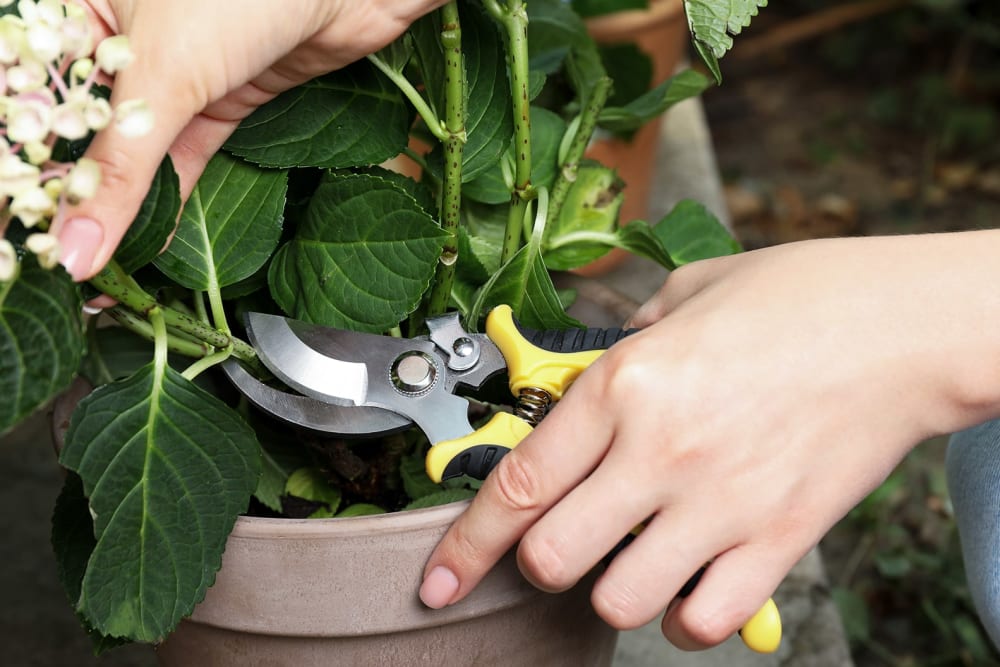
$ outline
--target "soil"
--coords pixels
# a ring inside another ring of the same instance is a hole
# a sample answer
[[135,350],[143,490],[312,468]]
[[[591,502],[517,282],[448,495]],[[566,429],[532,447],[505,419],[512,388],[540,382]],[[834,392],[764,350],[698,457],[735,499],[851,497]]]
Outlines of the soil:
[[[740,45],[766,38],[796,19],[835,3],[797,1],[772,3],[737,40],[733,52],[722,61],[723,85],[706,93],[704,99],[735,230],[747,249],[817,237],[951,231],[995,226],[1000,217],[1000,76],[1000,45],[962,28],[956,17],[909,8],[827,32],[813,39],[747,59],[740,56]],[[998,665],[970,606],[942,470],[944,439],[920,446],[883,488],[831,531],[821,547],[842,610],[857,665]],[[965,3],[973,11],[985,11],[986,3]]]

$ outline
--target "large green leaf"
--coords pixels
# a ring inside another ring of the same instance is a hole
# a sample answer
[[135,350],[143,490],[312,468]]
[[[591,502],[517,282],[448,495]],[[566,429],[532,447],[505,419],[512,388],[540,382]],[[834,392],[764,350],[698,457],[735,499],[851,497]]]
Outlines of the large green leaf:
[[132,273],[155,259],[163,248],[174,229],[181,202],[178,177],[169,156],[165,156],[158,169],[136,217],[115,252],[115,259],[125,273]]
[[19,275],[12,282],[0,283],[0,410],[0,434],[4,433],[45,403],[70,383],[80,363],[85,347],[79,291],[62,268],[46,270],[39,267],[33,255],[27,254],[22,261]]
[[[532,107],[530,128],[532,149],[531,182],[536,187],[551,187],[557,172],[557,161],[560,142],[566,130],[566,124],[560,116],[544,108]],[[505,182],[499,161],[495,160],[488,170],[475,179],[465,184],[462,190],[463,197],[484,203],[497,204],[509,202],[511,198],[511,190]],[[513,155],[508,146],[505,155],[513,165]]]
[[628,132],[636,130],[677,103],[700,94],[711,85],[711,81],[703,75],[693,70],[687,70],[670,78],[624,106],[618,107],[606,107],[600,114],[598,120],[601,127],[614,132]]
[[161,641],[192,610],[214,580],[226,539],[238,515],[245,510],[260,471],[259,450],[254,433],[234,411],[166,366],[149,365],[127,379],[100,388],[81,402],[73,416],[60,461],[81,476],[90,504],[96,541],[82,580],[76,608],[102,634],[149,642]]
[[363,60],[350,66],[291,89],[261,107],[244,120],[226,144],[228,150],[262,166],[281,167],[309,166],[342,167],[378,164],[400,153],[407,143],[412,114],[410,107],[396,86],[370,63]]
[[692,200],[682,200],[663,218],[654,226],[653,231],[677,266],[703,259],[733,254],[741,251],[740,244],[712,213],[700,203]]
[[276,248],[280,236],[288,173],[280,170],[265,170],[219,152],[210,161],[185,205],[177,232],[167,249],[155,262],[156,266],[176,282],[191,289],[204,290],[232,285],[254,274],[267,260]]
[[271,264],[269,279],[272,295],[286,313],[295,318],[331,326],[378,332],[394,327],[418,305],[433,276],[446,235],[413,197],[385,179],[366,174],[346,175],[332,175],[320,186],[294,239],[280,249]]
[[757,15],[759,8],[767,6],[768,0],[684,0],[685,10],[697,50],[717,79],[721,80],[718,60],[734,45],[730,34],[739,34],[743,28],[749,25],[752,18]]

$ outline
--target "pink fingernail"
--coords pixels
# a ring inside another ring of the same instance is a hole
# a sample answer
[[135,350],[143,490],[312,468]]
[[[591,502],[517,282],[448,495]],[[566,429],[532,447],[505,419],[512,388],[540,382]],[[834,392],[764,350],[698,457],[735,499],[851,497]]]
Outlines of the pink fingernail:
[[459,582],[455,574],[445,566],[435,566],[424,580],[419,591],[420,598],[425,605],[433,609],[439,609],[449,604],[459,590]]
[[87,218],[74,218],[66,221],[58,237],[62,250],[60,262],[75,281],[79,281],[89,276],[95,257],[104,237],[103,228],[94,220]]

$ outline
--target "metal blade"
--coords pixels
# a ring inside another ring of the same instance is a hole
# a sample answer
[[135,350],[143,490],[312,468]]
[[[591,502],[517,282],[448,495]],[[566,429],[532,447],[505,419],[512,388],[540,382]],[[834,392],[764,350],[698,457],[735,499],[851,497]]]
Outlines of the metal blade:
[[339,406],[321,402],[309,397],[285,392],[260,382],[247,371],[234,358],[222,363],[222,369],[237,388],[258,408],[284,421],[309,429],[346,437],[374,437],[397,432],[413,425],[412,421],[392,411],[373,407],[353,407]]

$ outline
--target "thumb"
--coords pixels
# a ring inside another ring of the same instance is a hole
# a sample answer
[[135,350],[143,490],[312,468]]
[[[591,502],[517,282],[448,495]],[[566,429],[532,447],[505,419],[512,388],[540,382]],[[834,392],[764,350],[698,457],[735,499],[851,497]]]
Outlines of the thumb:
[[116,75],[110,103],[117,110],[122,102],[143,100],[152,114],[152,129],[142,136],[136,136],[129,124],[115,121],[96,134],[84,156],[94,160],[100,167],[101,179],[94,196],[63,210],[54,222],[52,232],[58,237],[62,250],[61,262],[76,282],[86,280],[101,270],[111,257],[138,212],[159,166],[174,140],[198,110],[197,103],[189,92],[191,82],[181,80],[181,71],[157,71],[168,67],[163,59],[145,58],[138,53],[134,62]]

